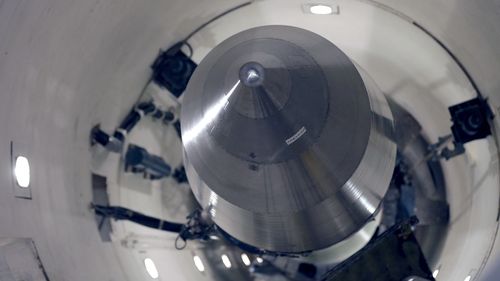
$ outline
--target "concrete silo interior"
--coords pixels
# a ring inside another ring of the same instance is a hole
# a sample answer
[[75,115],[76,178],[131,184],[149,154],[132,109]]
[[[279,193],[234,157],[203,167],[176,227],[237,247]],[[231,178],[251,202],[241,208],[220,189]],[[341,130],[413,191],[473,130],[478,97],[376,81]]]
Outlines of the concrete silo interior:
[[[152,2],[129,0],[66,1],[58,0],[25,1],[3,0],[0,4],[0,96],[1,120],[0,172],[0,280],[131,280],[331,280],[334,267],[358,252],[378,233],[383,233],[391,208],[398,208],[390,196],[404,197],[403,191],[389,188],[378,216],[350,239],[335,244],[333,250],[315,250],[303,255],[279,255],[271,251],[255,252],[223,236],[182,241],[178,233],[146,227],[130,220],[103,216],[95,205],[117,206],[167,222],[186,223],[195,210],[205,207],[191,190],[193,176],[183,174],[184,149],[178,122],[182,123],[183,93],[174,93],[156,82],[154,63],[173,46],[196,65],[203,65],[203,60],[226,39],[248,29],[273,25],[297,27],[320,36],[336,46],[377,85],[391,106],[398,140],[398,168],[406,167],[413,176],[413,211],[420,222],[412,227],[433,278],[437,280],[497,280],[500,257],[498,238],[500,195],[498,156],[498,109],[500,105],[500,20],[500,2],[495,0],[469,1],[321,0],[255,0],[250,2],[227,0],[161,0]],[[489,135],[465,144],[463,153],[447,157],[436,154],[446,148],[453,150],[451,107],[475,99],[481,101],[480,111],[488,117]],[[157,178],[155,174],[128,167],[127,156],[131,145],[136,145],[168,163],[170,176]],[[123,137],[122,149],[96,142],[96,131],[107,133],[115,141],[117,131]],[[133,109],[142,110],[136,126],[128,132],[116,130]],[[158,116],[145,116],[140,104],[152,99]],[[409,275],[405,280],[431,280]]]

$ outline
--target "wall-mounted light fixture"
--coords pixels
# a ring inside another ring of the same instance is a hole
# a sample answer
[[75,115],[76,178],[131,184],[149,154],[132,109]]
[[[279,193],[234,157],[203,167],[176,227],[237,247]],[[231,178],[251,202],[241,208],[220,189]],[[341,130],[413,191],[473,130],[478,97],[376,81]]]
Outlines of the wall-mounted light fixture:
[[198,256],[194,256],[193,259],[195,265],[198,270],[198,271],[203,272],[205,271],[205,268],[203,263],[200,257]]
[[302,9],[304,13],[308,14],[319,15],[336,15],[340,14],[340,9],[339,5],[334,5],[319,3],[308,3],[302,5]]
[[226,268],[231,268],[232,266],[231,262],[229,258],[226,254],[223,254],[221,257],[223,263]]
[[242,253],[241,256],[241,258],[243,262],[246,266],[250,266],[251,264],[251,263],[250,259],[246,253]]
[[154,262],[151,258],[146,258],[145,260],[144,258],[144,263],[146,270],[152,279],[158,279],[159,277],[159,273]]
[[30,161],[28,157],[30,154],[27,146],[23,144],[16,142],[17,143],[11,142],[11,156],[12,178],[12,184],[15,196],[18,198],[31,199],[32,196],[31,191],[31,183],[32,179],[31,175],[32,169]]
[[333,12],[333,8],[330,6],[321,4],[318,4],[310,6],[310,12],[314,14],[321,15],[325,15],[332,14]]
[[435,269],[432,274],[434,278],[437,278],[438,275],[440,270],[439,269]]
[[24,156],[17,156],[15,160],[14,167],[14,173],[16,181],[19,186],[23,188],[28,188],[30,184],[30,167],[29,160]]

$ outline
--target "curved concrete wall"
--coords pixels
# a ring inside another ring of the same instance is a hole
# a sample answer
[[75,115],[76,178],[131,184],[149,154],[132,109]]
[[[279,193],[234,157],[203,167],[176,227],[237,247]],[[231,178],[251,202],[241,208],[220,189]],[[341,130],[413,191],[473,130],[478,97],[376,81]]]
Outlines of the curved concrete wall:
[[[380,4],[388,8],[404,14],[424,27],[445,44],[450,50],[462,63],[476,83],[482,95],[488,98],[494,112],[498,117],[498,109],[500,105],[500,80],[498,76],[500,72],[500,14],[500,1],[494,0],[471,1],[461,0],[449,0],[435,1],[429,0],[417,1],[405,0],[401,1],[391,0],[377,0],[372,2]],[[485,252],[483,257],[478,257],[464,252],[461,257],[471,259],[469,263],[474,263],[481,258],[481,266],[470,271],[473,279],[490,281],[497,280],[500,273],[500,243],[498,235],[498,220],[490,220],[488,224],[492,231],[485,231],[485,227],[482,223],[481,211],[477,211],[476,218],[467,231],[478,238],[489,242],[490,246]],[[476,198],[471,194],[471,200],[475,206],[484,206],[488,204],[484,199]],[[500,185],[496,180],[485,192],[495,193],[494,189]],[[491,162],[493,169],[489,173],[498,174],[498,166],[495,159]],[[495,121],[496,127],[500,124],[497,116]],[[449,256],[450,261],[458,257]],[[496,154],[498,150],[494,149],[491,153]],[[459,247],[460,240],[455,242]],[[496,130],[497,139],[500,136]]]
[[[0,0],[0,160],[0,233],[0,237],[32,237],[35,242],[50,280],[145,280],[146,274],[140,260],[122,248],[100,242],[93,217],[86,207],[91,198],[90,181],[91,162],[88,143],[89,128],[100,122],[105,130],[112,130],[136,99],[148,80],[150,73],[149,67],[159,50],[180,39],[217,13],[244,1],[173,0],[165,1],[109,0],[94,1],[72,0]],[[416,21],[444,42],[465,66],[477,83],[482,93],[489,98],[496,109],[500,104],[500,21],[500,2],[492,0],[473,1],[459,0],[422,1],[402,0],[382,0],[378,3],[389,10],[393,9]],[[32,200],[16,199],[13,192],[10,157],[10,141],[25,147],[32,164]],[[174,272],[170,277],[176,280],[196,280],[189,252],[177,260],[170,255],[161,265],[160,273]],[[492,258],[480,261],[486,268],[485,278],[491,274],[489,270],[497,267],[500,247],[493,239],[490,222],[486,236],[481,236],[482,232],[471,232],[479,238],[489,239],[493,247]],[[254,10],[251,19],[234,18],[234,22],[275,22],[280,20],[281,11],[279,5],[272,11]],[[200,53],[194,56],[199,59],[216,43],[208,32],[193,39],[199,46]],[[362,50],[353,48],[351,53],[363,60]],[[225,30],[230,33],[237,28],[218,26],[218,30]],[[300,9],[298,1],[290,1],[295,9]],[[473,230],[475,225],[471,223],[463,232]],[[467,216],[482,216],[481,210]],[[486,202],[470,201],[478,206]],[[497,176],[498,168],[489,172]],[[343,1],[324,1],[335,4]],[[345,46],[356,46],[346,41]],[[492,149],[490,154],[496,154],[496,149]],[[292,22],[294,18],[282,20]],[[478,157],[489,157],[480,153]],[[257,1],[266,3],[274,0]],[[366,36],[376,36],[367,32]]]
[[[115,252],[113,245],[101,243],[92,214],[87,210],[91,198],[89,138],[89,131],[93,125],[100,122],[107,129],[113,128],[135,101],[150,77],[149,67],[159,50],[188,34],[196,27],[219,12],[233,6],[235,1],[201,1],[192,0],[172,1],[102,0],[90,1],[47,0],[35,1],[1,0],[0,5],[0,215],[0,237],[29,237],[34,239],[50,280],[84,281],[95,280],[147,280],[142,262],[126,257],[126,251]],[[10,160],[10,141],[26,146],[32,169],[32,200],[14,198]],[[123,261],[118,260],[117,255],[123,256]]]

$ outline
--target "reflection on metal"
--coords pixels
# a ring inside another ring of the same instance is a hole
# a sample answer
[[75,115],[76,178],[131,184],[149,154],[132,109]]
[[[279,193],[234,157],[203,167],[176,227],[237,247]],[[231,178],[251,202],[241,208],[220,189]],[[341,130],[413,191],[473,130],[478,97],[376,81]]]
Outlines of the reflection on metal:
[[[253,263],[248,267],[241,258],[243,254],[247,256],[249,262],[255,260],[255,256],[249,253],[242,252],[239,248],[229,243],[223,239],[218,240],[198,241],[194,241],[189,245],[192,252],[196,268],[201,272],[205,272],[209,274],[213,280],[231,281],[236,280],[240,281],[251,280],[256,280],[252,277]],[[203,271],[199,269],[203,267]]]
[[389,103],[394,117],[396,138],[398,149],[398,157],[395,171],[388,191],[384,199],[382,221],[379,227],[379,232],[383,232],[384,230],[413,215],[419,219],[419,223],[414,230],[417,239],[429,265],[433,268],[437,265],[448,229],[449,213],[443,173],[440,162],[427,157],[430,146],[423,136],[424,134],[418,121],[401,106],[389,98]]
[[298,258],[302,261],[313,263],[317,265],[328,265],[337,264],[345,260],[363,248],[375,235],[380,223],[383,212],[379,212],[375,219],[369,222],[357,232],[346,239],[328,248],[312,252],[310,255]]
[[393,140],[392,115],[385,99],[371,79],[331,42],[306,30],[284,26],[265,26],[241,32],[220,44],[202,61],[193,76],[184,96],[181,118],[186,170],[194,194],[203,207],[208,208],[216,224],[227,233],[244,243],[275,252],[297,253],[325,248],[343,240],[359,230],[376,214],[389,183],[394,166],[396,146]]

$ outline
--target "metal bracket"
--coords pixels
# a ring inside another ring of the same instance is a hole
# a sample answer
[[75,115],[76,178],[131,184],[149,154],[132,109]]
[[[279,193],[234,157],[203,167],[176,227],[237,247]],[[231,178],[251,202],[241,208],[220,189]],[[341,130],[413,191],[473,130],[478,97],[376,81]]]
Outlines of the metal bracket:
[[[493,119],[494,115],[486,100],[480,97],[478,97],[453,106],[448,108],[453,124],[451,127],[452,134],[439,138],[437,143],[433,144],[429,148],[431,159],[436,160],[443,158],[448,160],[465,152],[464,144],[471,141],[485,138],[491,134],[491,129],[489,121]],[[447,145],[452,141],[454,146],[451,150]]]
[[153,80],[155,83],[171,92],[177,98],[181,96],[185,89],[197,65],[194,61],[180,50],[184,42],[179,42],[167,50],[160,53],[151,67],[153,71]]
[[464,144],[471,141],[484,138],[491,135],[491,129],[488,121],[494,118],[494,116],[488,104],[486,99],[480,97],[449,107],[448,109],[450,113],[453,124],[451,128],[455,143]]

